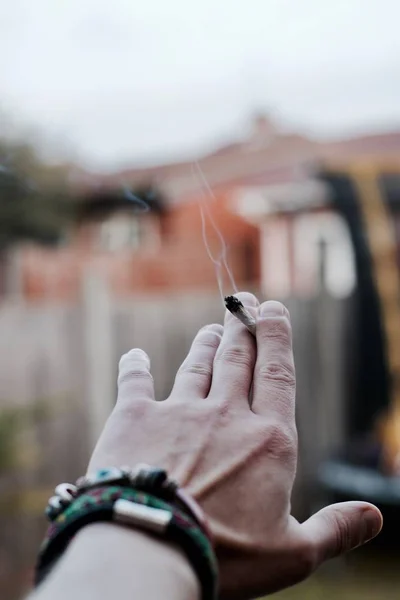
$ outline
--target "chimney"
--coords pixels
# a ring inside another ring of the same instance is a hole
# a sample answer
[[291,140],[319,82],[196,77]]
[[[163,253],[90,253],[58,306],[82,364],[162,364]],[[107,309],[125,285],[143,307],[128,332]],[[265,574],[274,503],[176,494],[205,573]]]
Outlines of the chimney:
[[279,134],[279,130],[273,120],[263,113],[259,113],[255,115],[253,121],[253,125],[250,140],[249,140],[251,148],[257,147],[262,148],[270,145],[273,141]]

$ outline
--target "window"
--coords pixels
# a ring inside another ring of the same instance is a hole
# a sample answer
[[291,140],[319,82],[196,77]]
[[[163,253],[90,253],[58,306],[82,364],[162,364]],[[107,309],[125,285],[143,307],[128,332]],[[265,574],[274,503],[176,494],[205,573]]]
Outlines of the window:
[[126,214],[113,216],[106,220],[100,225],[99,240],[99,245],[102,250],[113,252],[130,249],[138,249],[142,244],[144,236],[144,225],[143,221],[135,216]]
[[[341,216],[332,212],[326,213],[304,213],[294,217],[284,216],[271,217],[263,226],[261,242],[262,270],[262,286],[265,294],[283,299],[292,295],[307,297],[312,297],[319,293],[322,284],[332,296],[345,297],[351,294],[356,284],[356,277],[353,248],[347,225]],[[324,258],[323,281],[321,283],[321,262]],[[322,256],[322,243],[326,249]]]
[[[324,213],[326,214],[303,215],[297,218],[294,231],[295,257],[296,291],[308,296],[316,293],[321,283],[331,295],[338,297],[345,297],[351,294],[355,286],[356,278],[353,249],[347,225],[343,218],[339,215],[334,213]],[[324,282],[319,282],[319,264],[321,260],[321,242],[325,244],[325,257]]]

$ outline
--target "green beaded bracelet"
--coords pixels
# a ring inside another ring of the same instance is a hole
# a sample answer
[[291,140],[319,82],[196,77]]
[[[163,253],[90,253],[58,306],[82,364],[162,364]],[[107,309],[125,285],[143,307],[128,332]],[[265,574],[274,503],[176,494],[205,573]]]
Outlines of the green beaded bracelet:
[[173,505],[150,494],[127,487],[110,484],[86,490],[78,496],[52,521],[40,550],[36,571],[36,585],[42,581],[60,557],[76,533],[87,524],[100,521],[121,523],[148,531],[178,545],[184,552],[200,580],[203,600],[212,600],[217,597],[217,564],[214,552],[210,541],[196,521]]

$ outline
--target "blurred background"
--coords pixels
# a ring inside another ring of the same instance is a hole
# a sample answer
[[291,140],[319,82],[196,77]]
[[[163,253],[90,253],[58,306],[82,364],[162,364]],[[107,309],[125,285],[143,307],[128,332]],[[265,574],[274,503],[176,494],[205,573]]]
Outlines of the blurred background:
[[297,411],[300,457],[292,510],[300,520],[330,501],[361,498],[377,503],[385,514],[384,532],[369,548],[327,565],[303,585],[276,595],[283,600],[319,599],[374,600],[400,597],[399,545],[400,518],[400,67],[399,6],[396,0],[339,0],[321,3],[316,0],[204,0],[200,2],[149,0],[145,3],[79,1],[16,0],[0,6],[0,596],[5,600],[21,599],[30,585],[36,553],[45,529],[43,509],[57,482],[74,480],[85,471],[91,449],[115,400],[117,363],[122,352],[139,345],[150,354],[159,400],[168,395],[176,372],[199,326],[223,319],[222,293],[229,294],[236,288],[254,291],[261,299],[281,299],[291,310],[298,378]]

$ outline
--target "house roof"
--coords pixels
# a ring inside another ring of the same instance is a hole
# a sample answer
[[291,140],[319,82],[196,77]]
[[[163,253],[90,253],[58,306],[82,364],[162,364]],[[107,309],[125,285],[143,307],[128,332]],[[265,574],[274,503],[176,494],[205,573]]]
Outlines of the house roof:
[[379,133],[350,138],[334,141],[325,142],[320,145],[321,158],[346,160],[376,157],[383,158],[387,156],[391,157],[400,156],[400,131],[392,131],[394,132]]
[[84,186],[86,190],[96,193],[96,189],[113,189],[125,185],[133,187],[150,184],[161,190],[171,204],[182,202],[196,195],[208,186],[214,190],[233,186],[254,185],[294,181],[304,177],[304,170],[324,162],[339,160],[343,162],[365,157],[400,156],[400,132],[379,133],[332,141],[320,141],[297,134],[282,132],[267,119],[258,117],[252,133],[249,137],[226,145],[201,158],[197,162],[184,161],[140,168],[125,169],[108,175],[93,175]]

